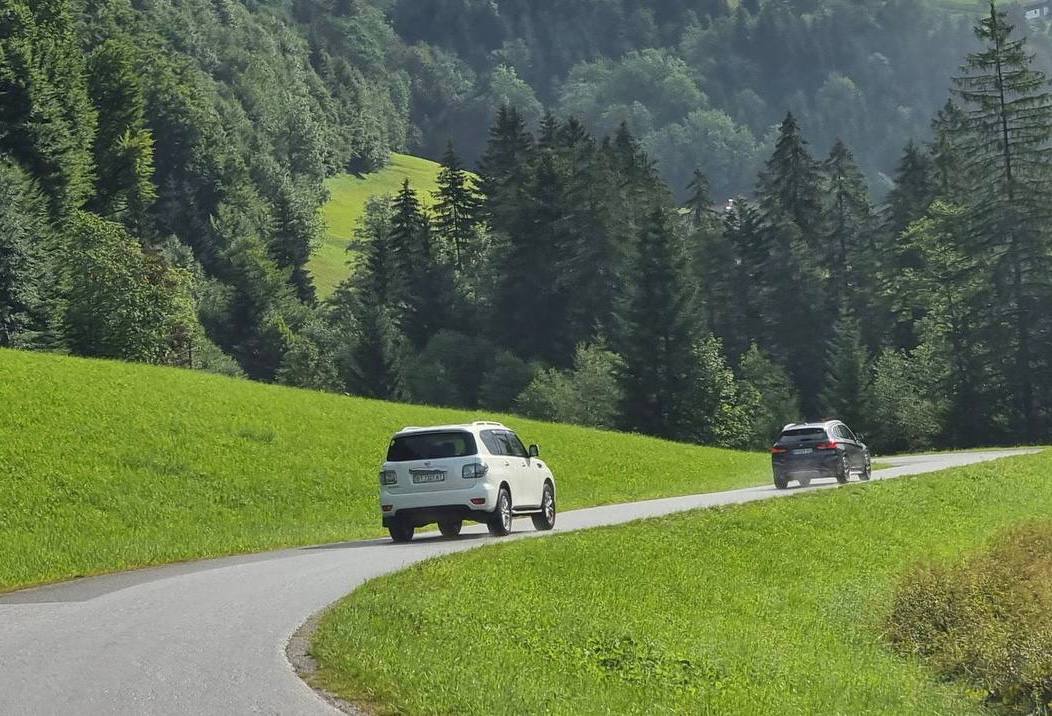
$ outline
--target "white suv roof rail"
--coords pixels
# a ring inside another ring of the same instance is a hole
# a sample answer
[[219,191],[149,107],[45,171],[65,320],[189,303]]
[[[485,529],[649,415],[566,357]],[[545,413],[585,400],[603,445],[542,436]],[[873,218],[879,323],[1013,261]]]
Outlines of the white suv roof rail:
[[493,421],[475,421],[471,424],[474,426],[485,426],[506,427],[502,423]]

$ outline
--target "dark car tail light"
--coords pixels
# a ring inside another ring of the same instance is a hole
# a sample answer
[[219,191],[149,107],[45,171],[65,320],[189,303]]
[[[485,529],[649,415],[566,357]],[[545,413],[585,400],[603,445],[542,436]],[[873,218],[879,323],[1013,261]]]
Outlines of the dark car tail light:
[[827,441],[815,445],[815,449],[822,450],[836,450],[838,447],[838,443],[834,441]]
[[770,448],[770,454],[783,454],[789,451],[784,447],[776,445]]

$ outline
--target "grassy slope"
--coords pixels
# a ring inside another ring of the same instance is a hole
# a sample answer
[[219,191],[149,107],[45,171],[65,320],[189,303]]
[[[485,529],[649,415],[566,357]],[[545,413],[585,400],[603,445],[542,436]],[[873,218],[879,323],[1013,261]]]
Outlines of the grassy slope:
[[423,204],[430,205],[441,166],[428,160],[400,154],[393,154],[389,165],[380,171],[363,176],[340,175],[325,182],[331,197],[322,210],[327,229],[324,241],[317,249],[308,265],[320,298],[327,298],[342,279],[348,275],[348,244],[353,240],[355,229],[369,198],[376,195],[395,194],[401,187],[403,180],[408,178]]
[[[491,415],[378,402],[259,384],[186,371],[0,350],[0,591],[25,584],[189,558],[379,535],[376,473],[391,433],[407,424],[458,422]],[[654,439],[506,418],[528,441],[538,442],[559,479],[562,508],[730,488],[769,480],[767,456],[665,443]]]
[[899,659],[880,643],[880,627],[897,574],[915,560],[949,558],[977,547],[1003,526],[1052,513],[1052,454],[1045,453],[914,478],[864,485],[790,499],[694,513],[617,527],[495,546],[425,563],[365,585],[324,618],[312,651],[321,662],[320,683],[348,697],[395,707],[406,713],[510,714],[535,713],[946,713],[979,712],[980,706],[963,689],[936,682],[919,664]]

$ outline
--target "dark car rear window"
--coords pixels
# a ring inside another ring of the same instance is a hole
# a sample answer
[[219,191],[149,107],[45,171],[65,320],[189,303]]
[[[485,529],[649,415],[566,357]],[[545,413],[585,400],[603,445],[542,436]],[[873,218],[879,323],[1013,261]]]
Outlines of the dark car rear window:
[[784,444],[820,441],[826,439],[826,432],[824,428],[798,428],[783,431],[777,442]]
[[457,431],[412,434],[395,437],[388,448],[387,462],[403,462],[436,459],[464,457],[477,454],[477,447],[472,433]]

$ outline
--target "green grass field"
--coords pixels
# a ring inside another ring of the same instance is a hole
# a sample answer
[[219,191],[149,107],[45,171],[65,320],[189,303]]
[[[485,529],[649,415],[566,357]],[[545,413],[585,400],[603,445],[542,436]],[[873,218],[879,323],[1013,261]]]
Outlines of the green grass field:
[[354,232],[370,197],[397,193],[407,178],[423,204],[430,206],[441,166],[426,159],[393,153],[389,165],[377,172],[362,176],[343,174],[327,180],[326,185],[331,197],[321,211],[327,228],[323,243],[317,248],[307,267],[313,277],[319,298],[325,299],[349,273],[348,262],[352,257],[348,254],[347,247],[354,237]]
[[417,714],[680,714],[684,713],[875,714],[981,714],[979,699],[962,686],[939,682],[919,663],[898,657],[881,641],[881,628],[898,575],[918,559],[952,560],[981,546],[1003,527],[1052,514],[1052,454],[1045,453],[912,478],[861,485],[789,499],[691,513],[615,527],[497,545],[430,561],[369,583],[324,616],[311,651],[321,664],[317,683],[345,697],[375,706],[375,711]]
[[[0,349],[0,591],[38,582],[193,558],[380,535],[376,474],[392,432],[408,424],[435,424],[498,417],[488,414],[401,405],[284,388],[187,371]],[[538,443],[560,482],[560,506],[565,508],[733,488],[769,480],[768,456],[668,443],[654,439],[504,417],[528,441]]]

